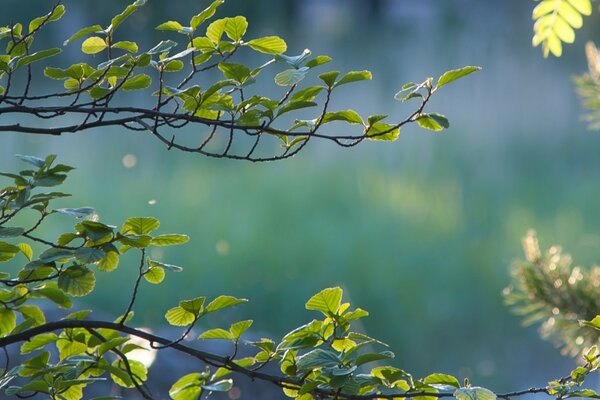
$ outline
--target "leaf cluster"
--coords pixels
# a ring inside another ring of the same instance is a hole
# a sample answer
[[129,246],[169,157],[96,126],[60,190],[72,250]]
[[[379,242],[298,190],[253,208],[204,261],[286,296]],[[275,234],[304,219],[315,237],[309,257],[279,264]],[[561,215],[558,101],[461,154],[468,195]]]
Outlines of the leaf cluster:
[[[0,125],[0,131],[54,135],[83,131],[99,127],[116,126],[129,130],[147,132],[169,148],[213,157],[260,161],[277,160],[295,155],[313,138],[323,139],[347,147],[354,146],[366,139],[390,141],[398,139],[401,126],[414,122],[425,129],[440,131],[450,126],[442,114],[425,112],[424,108],[433,93],[447,83],[480,69],[474,66],[446,72],[434,86],[432,77],[419,84],[405,84],[395,98],[402,102],[415,98],[420,100],[409,116],[398,122],[384,122],[389,115],[374,115],[363,118],[354,110],[330,110],[332,96],[340,87],[373,78],[369,71],[327,71],[316,75],[318,84],[304,85],[305,79],[330,62],[331,58],[324,55],[312,56],[308,48],[298,55],[286,54],[288,44],[277,35],[246,39],[248,22],[244,16],[216,18],[216,13],[225,0],[217,0],[184,23],[171,19],[155,27],[170,37],[142,50],[137,42],[119,29],[124,21],[146,4],[146,0],[136,0],[104,25],[97,24],[82,28],[66,39],[62,45],[71,45],[81,40],[82,61],[63,67],[47,66],[44,70],[45,77],[62,82],[62,89],[52,93],[31,95],[32,65],[62,52],[58,47],[33,52],[34,37],[47,25],[59,20],[65,12],[64,5],[56,5],[47,16],[37,17],[29,23],[29,32],[24,32],[21,23],[0,27],[0,41],[7,41],[6,54],[0,54],[0,113],[29,115],[40,121],[29,126],[22,124]],[[115,94],[148,89],[155,105],[149,108],[113,106]],[[274,71],[274,84],[282,89],[281,96],[270,97],[258,92],[254,84],[270,70]],[[334,121],[356,128],[355,134],[321,134],[321,127]],[[250,51],[263,60],[257,65],[248,65],[233,61],[233,57],[240,51]],[[208,70],[219,70],[220,79],[202,86],[194,82]],[[66,114],[81,122],[48,128],[39,122],[55,119],[61,121]],[[191,144],[172,131],[186,126],[196,126]],[[14,81],[23,77],[26,83],[21,94],[15,94]],[[65,101],[63,106],[42,106],[39,102],[50,100]]]

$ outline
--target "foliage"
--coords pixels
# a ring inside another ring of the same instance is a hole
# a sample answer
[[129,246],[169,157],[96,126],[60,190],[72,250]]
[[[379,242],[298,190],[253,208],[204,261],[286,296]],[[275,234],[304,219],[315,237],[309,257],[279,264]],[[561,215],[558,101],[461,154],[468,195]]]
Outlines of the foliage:
[[533,46],[535,47],[541,44],[544,57],[547,57],[551,53],[558,58],[562,55],[562,43],[573,43],[575,39],[575,29],[581,28],[583,24],[583,16],[589,16],[592,12],[591,0],[541,0],[534,9],[532,13],[532,17],[535,22],[534,27],[534,35],[532,41]]
[[578,322],[593,320],[600,309],[600,267],[593,267],[589,271],[579,266],[573,266],[571,256],[563,253],[560,247],[553,246],[543,253],[540,249],[535,232],[531,230],[523,241],[523,245],[526,259],[515,264],[513,272],[515,285],[505,290],[505,299],[515,312],[523,317],[524,324],[541,323],[540,333],[542,337],[552,339],[563,348],[564,353],[574,356],[584,353],[598,343],[600,334]]
[[[469,399],[490,400],[533,393],[545,393],[558,398],[597,396],[592,390],[581,388],[586,376],[598,368],[599,351],[593,346],[584,354],[585,362],[568,376],[551,382],[545,387],[497,395],[488,389],[472,386],[449,375],[437,373],[418,379],[407,372],[392,366],[368,366],[395,357],[383,342],[352,330],[354,321],[367,316],[368,312],[344,302],[342,289],[335,287],[322,290],[307,301],[304,308],[320,313],[319,317],[289,332],[279,342],[265,338],[244,344],[257,349],[252,357],[237,358],[244,333],[252,326],[252,320],[236,321],[227,328],[204,329],[197,340],[222,339],[233,343],[233,353],[226,357],[198,350],[182,342],[205,315],[245,303],[246,299],[223,295],[209,301],[203,296],[182,300],[164,313],[167,323],[183,328],[179,339],[171,340],[145,332],[131,325],[142,280],[154,285],[160,284],[172,272],[179,272],[182,268],[148,258],[147,253],[151,247],[185,244],[189,237],[179,234],[155,234],[161,223],[152,217],[130,217],[118,227],[101,222],[92,207],[51,208],[52,202],[69,194],[48,190],[63,183],[72,167],[55,163],[56,157],[52,155],[43,159],[31,156],[17,156],[32,167],[17,173],[1,173],[13,182],[0,191],[0,261],[10,265],[0,273],[0,348],[23,342],[20,349],[25,359],[9,370],[9,358],[0,380],[0,386],[7,396],[26,396],[44,394],[53,399],[81,399],[87,387],[107,379],[124,388],[135,390],[144,398],[153,398],[146,386],[147,366],[130,354],[141,346],[131,342],[134,336],[149,342],[148,352],[171,348],[207,364],[202,370],[179,377],[168,392],[172,399],[196,399],[205,394],[232,389],[233,381],[228,375],[235,373],[270,382],[280,387],[287,396],[298,399],[358,399],[454,397],[458,400]],[[137,252],[139,260],[130,298],[122,315],[113,322],[91,319],[89,310],[76,310],[59,320],[47,321],[44,310],[52,303],[61,308],[72,308],[74,297],[84,296],[95,290],[95,275],[99,272],[112,273],[118,270],[120,258],[126,252]],[[36,236],[36,232],[42,224],[62,214],[75,219],[74,229],[59,233],[55,241]],[[282,375],[265,374],[260,369],[275,362]],[[597,328],[597,318],[589,323]]]
[[[34,117],[36,124],[0,124],[0,131],[53,135],[83,131],[100,127],[117,126],[132,131],[149,133],[169,148],[213,157],[261,161],[278,160],[296,155],[312,138],[323,139],[345,147],[355,146],[366,139],[392,141],[397,139],[402,126],[414,122],[426,129],[438,131],[448,127],[448,121],[443,115],[425,112],[425,107],[433,94],[445,84],[480,69],[476,67],[466,67],[443,74],[434,86],[432,78],[404,85],[395,97],[401,103],[415,98],[419,105],[401,122],[386,122],[388,115],[374,115],[363,118],[354,110],[330,110],[331,96],[347,84],[372,79],[370,71],[327,71],[318,75],[317,84],[303,85],[315,71],[332,60],[326,55],[313,56],[308,48],[298,55],[286,55],[287,44],[281,37],[273,36],[245,39],[249,21],[243,16],[212,19],[224,0],[216,0],[198,14],[190,16],[188,27],[179,21],[169,20],[155,27],[182,43],[168,38],[145,51],[131,38],[126,38],[119,29],[123,22],[145,4],[147,0],[137,0],[112,19],[108,25],[94,25],[82,28],[65,41],[63,45],[70,45],[82,39],[81,50],[85,58],[80,62],[64,67],[45,67],[44,76],[62,83],[63,88],[55,93],[31,95],[32,66],[61,52],[59,47],[32,52],[35,37],[46,25],[59,20],[66,11],[63,5],[56,5],[47,15],[33,19],[26,31],[20,23],[0,27],[0,40],[7,42],[6,54],[0,55],[0,113]],[[115,106],[116,93],[149,90],[155,100],[152,108]],[[280,97],[272,98],[253,91],[252,85],[269,69],[278,69],[273,82],[284,90]],[[256,52],[263,60],[255,67],[231,61],[235,54],[244,50]],[[357,133],[331,134],[321,133],[321,127],[334,122],[347,124],[357,129]],[[203,87],[193,83],[210,70],[218,70],[222,78]],[[198,127],[190,138],[183,134],[172,134],[173,128]],[[15,84],[20,78],[26,82],[20,94],[14,94]],[[51,128],[39,122],[56,121],[57,125]],[[39,102],[53,100],[53,106],[42,106]],[[65,116],[73,117],[78,123],[65,122]]]

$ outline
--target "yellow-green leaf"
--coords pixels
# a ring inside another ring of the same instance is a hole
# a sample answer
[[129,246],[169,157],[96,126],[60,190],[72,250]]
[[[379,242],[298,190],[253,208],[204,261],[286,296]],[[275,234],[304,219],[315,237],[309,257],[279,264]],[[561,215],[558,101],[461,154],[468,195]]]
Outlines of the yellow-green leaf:
[[88,54],[96,54],[107,48],[107,44],[105,40],[101,38],[96,36],[92,36],[83,42],[81,48],[82,52]]

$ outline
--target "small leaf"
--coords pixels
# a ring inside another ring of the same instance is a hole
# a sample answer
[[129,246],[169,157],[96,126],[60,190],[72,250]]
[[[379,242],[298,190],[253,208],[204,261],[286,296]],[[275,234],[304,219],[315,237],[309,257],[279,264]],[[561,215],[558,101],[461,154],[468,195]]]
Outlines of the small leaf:
[[169,309],[165,315],[166,320],[167,319],[168,323],[174,326],[187,326],[191,324],[195,321],[196,317],[194,314],[186,310],[179,306]]
[[204,297],[199,297],[189,300],[184,300],[179,303],[180,307],[189,312],[197,316],[198,315],[202,312],[204,303],[205,303],[206,298]]
[[252,320],[243,320],[245,321],[240,321],[235,323],[231,325],[230,330],[232,337],[237,340],[238,339],[250,328],[253,322]]
[[63,4],[59,4],[49,13],[41,17],[38,17],[32,20],[29,24],[29,33],[30,33],[36,30],[43,24],[50,22],[54,22],[60,19],[65,13],[65,8]]
[[440,131],[444,129],[449,127],[449,123],[447,119],[443,115],[432,113],[428,114],[423,114],[418,117],[416,121],[418,125],[424,128],[434,131]]
[[330,71],[319,75],[319,78],[330,88],[334,87],[335,81],[340,72],[338,71]]
[[159,30],[177,31],[178,32],[183,30],[183,26],[180,23],[176,21],[167,21],[157,26],[156,29]]
[[368,138],[372,140],[394,141],[399,137],[400,129],[392,125],[387,124],[378,122],[369,126],[365,133]]
[[113,32],[117,27],[121,24],[132,14],[139,8],[145,4],[147,0],[137,0],[129,6],[128,5],[124,11],[114,17],[111,21],[111,25],[109,26],[109,30]]
[[89,26],[81,29],[74,34],[62,43],[65,46],[71,42],[89,34],[94,33],[98,33],[102,31],[103,30],[101,26],[99,25],[92,25],[94,26]]
[[351,124],[357,124],[364,125],[363,120],[357,112],[353,110],[346,110],[342,111],[327,113],[323,117],[322,123],[327,123],[333,121],[343,121],[347,122]]
[[143,74],[139,74],[128,79],[122,84],[121,89],[128,91],[129,90],[137,90],[144,89],[150,86],[152,81],[149,75]]
[[449,83],[472,73],[481,70],[481,67],[473,66],[466,66],[461,68],[447,71],[439,77],[436,87],[439,88]]
[[277,36],[270,36],[251,40],[246,43],[253,49],[259,52],[269,54],[279,54],[284,53],[287,49],[287,45],[284,40]]
[[129,41],[120,41],[111,45],[112,48],[120,49],[128,51],[132,53],[137,53],[139,49],[137,43]]
[[126,220],[123,225],[121,232],[125,234],[145,235],[157,229],[161,225],[158,219],[150,217],[133,217]]
[[180,272],[184,269],[180,267],[175,265],[163,263],[156,261],[152,260],[148,260],[149,265],[153,266],[157,266],[170,271],[175,272]]
[[32,54],[25,56],[21,58],[17,61],[17,67],[21,67],[41,60],[47,58],[51,57],[58,54],[62,52],[62,50],[58,48],[51,48],[53,49],[48,49],[36,52]]
[[96,282],[94,272],[83,266],[73,266],[61,272],[61,273],[58,279],[58,287],[73,296],[78,297],[87,295],[93,290]]
[[248,23],[245,17],[241,16],[237,16],[232,18],[228,18],[225,27],[225,32],[230,39],[235,42],[239,42],[242,38],[246,32],[248,27]]
[[210,339],[231,340],[235,339],[234,338],[231,332],[221,328],[214,328],[216,329],[211,329],[203,332],[198,338],[198,339],[202,339],[206,340]]
[[150,55],[159,54],[166,52],[167,52],[172,48],[176,46],[177,44],[176,42],[169,40],[165,40],[167,41],[162,41],[160,42],[155,46],[151,49],[146,52],[146,53]]
[[0,225],[0,238],[17,237],[23,234],[24,233],[24,229],[23,228],[15,227],[1,227]]
[[480,387],[471,387],[467,388],[460,388],[454,392],[454,397],[458,400],[496,400],[496,395],[491,391],[487,389]]
[[216,0],[211,3],[211,5],[205,9],[200,13],[194,16],[190,21],[190,25],[193,30],[196,30],[202,23],[215,14],[216,10],[220,5],[224,3],[224,0]]
[[92,36],[83,42],[81,48],[82,52],[86,54],[96,54],[107,48],[107,44],[105,40],[101,38],[96,36]]
[[335,87],[337,87],[347,83],[366,80],[370,80],[372,79],[372,75],[370,71],[353,71],[349,72],[338,81],[335,85]]
[[42,168],[46,165],[45,160],[34,156],[24,155],[17,154],[16,157],[23,161],[33,165],[37,167],[38,168]]
[[[169,396],[174,400],[196,400],[202,392],[200,385],[205,383],[205,379],[201,373],[190,373],[180,378],[173,384],[169,390]],[[219,0],[217,1],[221,2],[224,0]]]
[[313,310],[320,311],[327,316],[335,314],[338,310],[340,306],[343,292],[342,288],[336,287],[328,288],[323,290],[310,298],[305,305],[307,310]]
[[298,69],[290,69],[283,71],[279,73],[275,76],[275,83],[280,86],[290,86],[298,83],[304,79],[306,75],[309,70],[306,66]]
[[236,82],[243,83],[247,80],[250,75],[250,69],[246,66],[242,64],[226,63],[219,63],[218,68],[222,71],[225,78],[235,80]]
[[304,65],[307,67],[312,69],[313,68],[330,62],[332,59],[331,57],[323,55],[320,55],[309,61]]
[[16,316],[14,312],[5,308],[0,308],[0,337],[3,337],[9,334],[16,326]]
[[226,392],[230,390],[233,386],[233,380],[229,379],[226,379],[221,381],[208,384],[209,385],[202,385],[202,389],[213,392]]
[[460,389],[460,383],[457,378],[453,376],[445,374],[440,373],[436,373],[428,376],[424,378],[423,382],[430,385],[435,384],[449,385]]
[[51,333],[46,333],[38,335],[33,337],[23,344],[20,349],[21,354],[26,354],[31,352],[42,348],[48,344],[56,342],[58,338],[57,334]]
[[81,219],[86,218],[95,214],[95,210],[93,208],[87,207],[82,207],[80,208],[65,208],[57,209],[54,211],[64,214],[72,216],[76,218]]
[[154,266],[155,267],[150,267],[143,275],[146,280],[150,283],[154,284],[158,284],[162,282],[163,281],[165,277],[165,273],[164,269],[160,267]]
[[165,234],[154,237],[151,241],[151,245],[163,247],[161,246],[171,246],[183,244],[189,242],[189,236],[180,234]]
[[21,243],[17,244],[17,246],[20,250],[22,254],[26,257],[28,261],[31,261],[33,256],[33,251],[30,245],[26,243]]
[[248,302],[248,300],[244,299],[236,298],[231,296],[221,295],[216,298],[207,305],[205,311],[207,313],[213,312],[222,309],[230,307]]

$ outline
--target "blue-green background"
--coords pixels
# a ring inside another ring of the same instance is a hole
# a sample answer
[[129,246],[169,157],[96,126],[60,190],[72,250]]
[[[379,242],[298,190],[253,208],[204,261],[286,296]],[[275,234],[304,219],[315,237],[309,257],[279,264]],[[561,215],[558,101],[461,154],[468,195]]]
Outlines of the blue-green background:
[[[332,108],[354,107],[363,115],[388,112],[396,121],[412,112],[411,105],[394,102],[393,95],[404,82],[415,81],[463,65],[481,65],[484,70],[440,90],[428,109],[448,115],[452,127],[439,135],[408,125],[395,143],[364,143],[348,151],[327,143],[312,143],[298,157],[277,163],[261,164],[214,160],[167,150],[147,135],[107,129],[53,138],[2,133],[0,144],[0,169],[7,172],[20,166],[13,153],[40,155],[57,153],[61,161],[77,166],[66,186],[75,196],[62,206],[95,206],[104,222],[118,224],[129,215],[157,216],[162,222],[162,232],[189,233],[190,244],[153,255],[186,268],[182,274],[170,274],[159,288],[144,285],[139,298],[136,317],[139,324],[156,327],[164,323],[162,313],[181,298],[224,293],[251,298],[250,304],[209,321],[211,326],[224,325],[236,318],[254,318],[256,331],[276,337],[313,317],[302,306],[309,296],[327,286],[342,285],[347,299],[372,313],[359,329],[390,344],[397,356],[395,365],[420,375],[438,371],[453,373],[500,391],[538,385],[567,372],[572,362],[538,337],[535,328],[524,328],[502,303],[501,290],[510,282],[510,263],[520,256],[520,239],[530,227],[537,230],[543,245],[562,244],[579,264],[589,265],[598,259],[600,135],[587,131],[569,77],[585,71],[584,41],[595,36],[589,20],[573,46],[566,47],[562,59],[543,59],[540,50],[531,47],[533,1],[511,0],[492,2],[456,0],[253,1],[229,0],[220,12],[220,16],[246,15],[250,22],[249,37],[276,33],[288,40],[289,54],[299,54],[304,48],[333,57],[332,70],[369,69],[374,73],[374,81],[341,88]],[[165,36],[151,29],[168,18],[185,22],[208,2],[150,0],[148,5],[124,25],[121,38],[136,40],[146,49]],[[124,5],[118,0],[98,2],[66,0],[67,14],[61,24],[45,31],[43,43],[57,45],[78,28],[96,23],[106,24]],[[126,257],[115,274],[100,274],[97,291],[81,302],[117,314],[124,310],[136,270],[135,260]],[[27,20],[49,9],[53,2],[1,0],[1,22]],[[65,48],[65,58],[52,61],[62,68],[82,58],[76,44]],[[259,83],[267,93],[280,93],[267,74]],[[267,60],[246,52],[242,59],[256,66]],[[121,159],[131,153],[138,159],[134,168],[125,168]],[[144,102],[145,97],[133,94],[128,101]],[[227,244],[228,252],[218,253],[218,243]],[[55,218],[66,226],[69,218]]]

